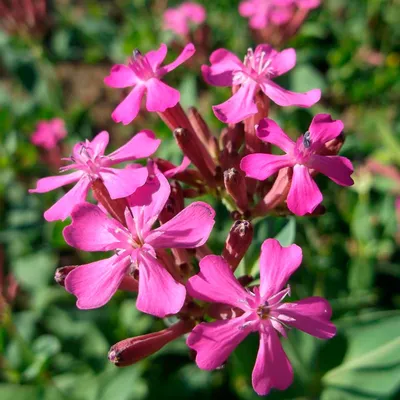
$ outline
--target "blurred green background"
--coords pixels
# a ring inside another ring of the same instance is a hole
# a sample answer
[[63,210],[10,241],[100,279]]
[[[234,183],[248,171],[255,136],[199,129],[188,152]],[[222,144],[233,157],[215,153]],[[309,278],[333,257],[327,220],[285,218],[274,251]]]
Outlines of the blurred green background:
[[[133,366],[119,369],[107,361],[107,351],[112,344],[125,338],[162,329],[165,322],[137,312],[133,295],[120,292],[103,308],[90,311],[76,310],[75,298],[53,281],[56,267],[87,262],[102,254],[78,253],[63,242],[61,231],[68,222],[46,223],[41,214],[61,195],[61,190],[42,195],[28,195],[27,189],[34,187],[36,179],[52,173],[43,161],[43,155],[29,140],[38,120],[60,117],[65,119],[69,133],[64,146],[67,155],[71,145],[104,129],[111,133],[113,147],[117,147],[143,127],[152,129],[164,140],[158,154],[177,163],[181,155],[168,130],[155,116],[145,112],[128,127],[112,123],[110,114],[123,95],[121,90],[105,88],[103,81],[113,63],[125,61],[135,47],[145,52],[173,39],[173,34],[161,30],[162,13],[168,1],[117,0],[113,1],[80,1],[58,0],[51,3],[46,16],[33,31],[6,31],[3,26],[0,35],[0,255],[2,301],[0,335],[0,400],[69,399],[73,400],[200,399],[222,398],[237,399],[257,398],[251,387],[251,373],[257,349],[257,336],[251,337],[238,348],[223,369],[211,373],[199,370],[191,360],[183,339],[170,344],[157,354]],[[341,154],[350,158],[356,167],[354,188],[342,188],[322,177],[317,179],[324,195],[325,215],[317,218],[269,217],[256,223],[254,240],[240,271],[253,272],[262,240],[277,235],[284,244],[295,242],[304,249],[303,267],[292,279],[293,298],[324,295],[331,303],[339,334],[327,343],[292,330],[284,345],[295,371],[295,382],[286,392],[272,392],[270,399],[314,399],[333,400],[400,399],[400,234],[395,205],[396,196],[400,196],[400,182],[369,169],[369,160],[400,170],[400,119],[398,114],[400,95],[400,2],[396,0],[322,0],[322,6],[311,13],[298,34],[284,46],[297,48],[298,64],[282,81],[285,87],[298,91],[319,87],[323,92],[322,101],[311,109],[273,107],[270,115],[294,136],[305,132],[313,115],[326,111],[345,122],[346,141]],[[242,56],[248,47],[255,45],[245,20],[237,12],[238,2],[230,0],[200,2],[206,7],[211,34],[204,51],[224,47]],[[227,99],[230,90],[208,87],[202,80],[198,65],[190,64],[174,71],[165,78],[173,86],[181,90],[183,107],[196,105],[217,133],[222,127],[210,107]],[[223,206],[207,198],[217,210],[218,221],[209,242],[211,249],[218,255],[232,222]],[[15,300],[4,303],[7,297],[6,276],[11,273],[19,284]],[[169,0],[168,6],[179,4]]]

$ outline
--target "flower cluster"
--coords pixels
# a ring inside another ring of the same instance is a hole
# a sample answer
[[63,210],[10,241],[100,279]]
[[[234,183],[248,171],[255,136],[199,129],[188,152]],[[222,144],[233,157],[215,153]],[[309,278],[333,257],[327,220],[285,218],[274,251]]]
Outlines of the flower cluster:
[[[264,43],[247,52],[243,62],[228,50],[218,49],[210,57],[211,66],[203,65],[202,70],[205,81],[212,85],[232,87],[232,98],[213,108],[215,115],[227,125],[218,140],[195,107],[185,112],[179,104],[180,92],[162,81],[165,75],[192,56],[196,49],[189,43],[173,63],[162,66],[168,49],[163,43],[159,49],[142,54],[136,49],[127,65],[115,65],[105,80],[106,85],[116,88],[134,87],[112,114],[115,122],[130,124],[139,113],[141,100],[145,94],[147,110],[158,114],[171,130],[183,155],[182,165],[177,166],[153,155],[161,144],[152,131],[142,130],[121,147],[105,156],[110,134],[104,131],[92,139],[75,144],[60,175],[40,179],[32,193],[44,193],[72,183],[76,184],[44,214],[47,221],[72,219],[62,233],[70,246],[86,252],[112,252],[108,256],[89,264],[66,266],[58,269],[55,278],[69,292],[76,296],[78,309],[91,309],[104,306],[119,289],[137,294],[136,306],[140,311],[159,317],[174,316],[178,322],[161,331],[123,340],[110,348],[109,360],[118,366],[130,365],[154,353],[171,341],[187,334],[187,346],[194,350],[197,366],[209,370],[223,366],[236,346],[252,332],[259,332],[260,344],[252,378],[253,387],[258,394],[265,395],[272,389],[285,390],[293,381],[293,371],[280,343],[280,337],[286,338],[288,328],[297,328],[320,339],[330,339],[337,331],[331,320],[331,310],[327,301],[319,296],[291,302],[286,301],[292,293],[287,279],[302,265],[302,250],[296,244],[283,248],[276,239],[266,239],[261,247],[259,263],[260,285],[252,285],[253,277],[235,277],[234,273],[252,242],[254,218],[273,214],[318,215],[323,214],[322,195],[314,179],[319,172],[341,186],[352,186],[352,164],[348,159],[337,155],[343,143],[343,123],[327,114],[316,114],[307,131],[294,141],[269,117],[270,99],[279,106],[309,107],[319,101],[321,93],[317,88],[305,93],[294,93],[280,87],[272,80],[295,67],[297,54],[293,48],[279,52]],[[185,199],[192,199],[207,193],[214,196],[227,206],[234,221],[221,255],[214,255],[206,243],[213,229],[216,215],[212,207],[203,201],[194,201],[185,206]],[[311,1],[289,0],[284,4],[310,7]],[[255,1],[245,1],[240,8],[243,14]],[[86,201],[90,189],[97,204]],[[273,145],[283,151],[283,155],[273,154]],[[146,165],[132,162],[139,159],[148,159]]]

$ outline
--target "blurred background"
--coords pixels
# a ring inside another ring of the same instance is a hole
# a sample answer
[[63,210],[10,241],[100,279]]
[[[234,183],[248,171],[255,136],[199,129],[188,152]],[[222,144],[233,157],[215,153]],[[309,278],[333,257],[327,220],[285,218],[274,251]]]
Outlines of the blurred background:
[[[182,156],[166,126],[154,115],[144,112],[128,127],[113,123],[110,114],[125,94],[121,90],[108,88],[102,83],[112,64],[125,62],[135,48],[145,52],[157,48],[162,41],[169,44],[168,60],[174,58],[185,40],[162,28],[163,11],[179,2],[133,0],[89,1],[53,0],[44,9],[40,0],[30,2],[39,10],[32,18],[25,1],[0,2],[0,400],[66,399],[73,400],[210,399],[214,398],[243,399],[257,398],[251,387],[251,373],[257,349],[257,336],[250,337],[233,354],[224,368],[211,373],[199,370],[190,358],[183,338],[168,345],[157,354],[133,366],[119,369],[106,360],[111,345],[122,339],[162,329],[165,322],[137,312],[133,295],[120,292],[103,308],[82,312],[75,307],[75,298],[53,281],[56,267],[89,262],[102,254],[78,253],[64,242],[61,231],[68,222],[45,223],[42,214],[61,194],[63,189],[41,195],[27,195],[38,178],[58,173],[55,153],[33,145],[31,137],[39,121],[62,117],[68,133],[57,150],[67,157],[74,142],[90,138],[103,129],[111,133],[111,149],[119,146],[142,128],[150,128],[164,140],[157,155],[178,163]],[[323,93],[322,101],[310,109],[272,107],[271,116],[288,132],[295,136],[305,132],[315,113],[326,112],[344,121],[346,141],[341,153],[352,160],[356,169],[353,188],[342,188],[322,177],[317,179],[324,195],[325,215],[317,218],[269,217],[256,223],[253,243],[240,268],[242,273],[253,271],[264,238],[278,236],[283,243],[296,243],[304,249],[303,266],[291,282],[294,298],[318,295],[328,297],[339,332],[335,339],[325,342],[292,330],[283,344],[295,370],[295,382],[286,392],[272,392],[270,399],[318,399],[329,400],[400,399],[400,229],[400,203],[395,201],[400,194],[400,120],[399,116],[400,84],[400,2],[396,0],[323,0],[320,8],[311,11],[298,33],[283,46],[296,48],[298,65],[280,81],[284,87],[297,91],[320,87]],[[248,48],[256,46],[255,36],[238,12],[238,1],[226,0],[200,2],[207,10],[206,26],[192,33],[198,49],[196,58],[167,76],[167,82],[180,90],[184,107],[196,105],[216,133],[224,126],[213,115],[211,106],[227,100],[230,90],[206,86],[200,74],[200,65],[206,62],[211,51],[223,46],[242,57]],[[220,252],[232,222],[224,206],[204,197],[216,208],[218,221],[208,244],[216,254]]]

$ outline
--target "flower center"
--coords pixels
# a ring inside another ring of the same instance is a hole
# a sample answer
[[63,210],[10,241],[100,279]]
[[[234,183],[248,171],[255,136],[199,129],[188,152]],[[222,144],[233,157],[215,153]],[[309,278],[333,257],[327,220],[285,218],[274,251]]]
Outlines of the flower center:
[[294,155],[298,164],[306,165],[312,156],[315,152],[315,150],[312,145],[313,145],[311,138],[311,134],[308,130],[305,134],[297,139],[296,145],[294,149]]
[[264,51],[258,51],[254,52],[253,49],[249,48],[245,57],[244,58],[244,62],[245,69],[233,73],[233,81],[234,85],[242,84],[249,79],[252,79],[256,81],[262,81],[260,80],[271,79],[275,74],[275,72],[271,65],[272,61],[270,54],[268,54]]
[[270,315],[271,309],[269,306],[265,305],[260,305],[257,309],[256,313],[260,319],[264,320],[268,319],[269,315]]
[[144,55],[137,49],[135,49],[131,58],[128,65],[133,71],[138,78],[143,81],[146,81],[156,76],[155,75],[148,60],[145,55]]

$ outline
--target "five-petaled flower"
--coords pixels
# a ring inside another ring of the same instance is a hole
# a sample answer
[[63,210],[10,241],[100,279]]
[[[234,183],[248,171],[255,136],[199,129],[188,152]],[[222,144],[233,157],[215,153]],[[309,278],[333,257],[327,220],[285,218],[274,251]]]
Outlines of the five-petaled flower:
[[286,338],[286,328],[294,327],[321,339],[331,339],[336,333],[336,327],[330,322],[331,310],[327,301],[319,297],[311,297],[296,302],[282,303],[283,299],[290,294],[290,287],[284,288],[288,279],[300,265],[302,260],[302,250],[296,245],[282,247],[276,239],[268,239],[262,244],[260,263],[260,286],[250,290],[244,289],[236,279],[226,261],[220,256],[207,256],[200,261],[200,273],[189,280],[187,286],[188,293],[195,298],[205,301],[227,304],[240,311],[241,315],[235,318],[197,325],[187,339],[188,346],[196,351],[196,363],[201,369],[211,370],[219,367],[225,362],[234,348],[252,332],[259,332],[260,338],[259,350],[252,377],[253,388],[260,395],[266,395],[273,387],[284,391],[293,381],[293,371],[291,365],[284,352],[279,339],[279,334]]
[[157,259],[156,250],[168,248],[193,248],[203,245],[207,240],[214,224],[215,211],[205,202],[194,202],[184,209],[173,218],[156,229],[152,228],[170,195],[170,185],[164,176],[154,166],[149,166],[150,171],[147,183],[141,187],[129,198],[130,208],[125,210],[126,227],[109,217],[97,206],[87,203],[76,206],[72,213],[72,224],[64,228],[64,237],[67,243],[76,248],[86,251],[107,251],[114,250],[116,254],[107,259],[80,266],[69,273],[65,281],[65,288],[77,297],[77,306],[82,309],[90,309],[100,307],[107,303],[116,291],[125,275],[132,274],[137,268],[139,272],[139,289],[136,307],[141,311],[160,317],[179,312],[184,303],[186,292],[184,285],[176,281]]
[[257,129],[257,136],[265,142],[276,145],[286,153],[285,155],[276,155],[259,153],[247,155],[242,159],[240,167],[245,172],[246,176],[263,181],[283,168],[290,167],[294,169],[290,188],[287,199],[287,204],[290,211],[297,215],[303,215],[313,212],[323,199],[322,195],[311,174],[312,170],[322,173],[338,184],[344,186],[350,186],[354,183],[351,177],[353,170],[352,163],[345,157],[333,155],[322,155],[325,149],[324,144],[339,136],[344,128],[341,120],[333,120],[329,114],[318,114],[312,121],[308,131],[295,142],[285,134],[279,126],[271,119],[265,119],[261,121]]
[[50,150],[56,147],[57,143],[67,135],[65,124],[63,120],[59,118],[55,118],[48,121],[39,121],[36,127],[36,131],[32,134],[31,138],[31,142],[35,145],[43,148],[47,150]]
[[260,90],[268,97],[280,106],[290,106],[309,107],[319,101],[321,94],[320,89],[314,89],[304,93],[297,93],[286,90],[271,80],[293,69],[296,63],[296,53],[294,49],[288,49],[278,52],[268,45],[259,45],[254,52],[250,48],[242,64],[237,56],[225,49],[219,49],[213,52],[210,57],[211,66],[203,65],[202,70],[203,76],[207,83],[217,86],[239,86],[237,92],[227,101],[219,105],[213,106],[213,110],[218,119],[226,123],[237,123],[256,113],[257,109],[253,96]]
[[164,22],[164,29],[173,31],[177,34],[182,36],[187,35],[190,31],[190,25],[200,25],[205,21],[206,17],[206,12],[203,6],[199,4],[192,2],[185,2],[174,8],[169,8],[165,11],[163,16]]
[[160,66],[167,54],[167,46],[163,43],[158,50],[148,52],[144,55],[137,50],[135,50],[128,65],[118,64],[113,66],[108,76],[104,80],[105,84],[114,88],[122,88],[133,87],[130,93],[117,107],[112,114],[112,117],[115,122],[121,122],[126,125],[133,121],[138,114],[143,96],[147,91],[146,104],[147,110],[151,112],[163,112],[167,109],[176,105],[180,99],[180,95],[179,91],[167,85],[160,80],[164,75],[173,70],[188,59],[195,53],[195,47],[190,42],[183,50],[174,62],[164,66]]
[[64,159],[72,163],[60,169],[60,172],[75,170],[76,171],[68,174],[43,178],[38,181],[35,189],[28,190],[32,193],[44,193],[77,181],[77,184],[44,213],[46,221],[63,220],[70,215],[75,205],[84,202],[92,181],[98,179],[102,180],[112,199],[121,198],[131,195],[139,187],[145,184],[148,176],[148,169],[139,165],[131,165],[123,169],[110,168],[116,164],[149,156],[155,152],[160,144],[160,140],[156,139],[154,133],[148,130],[144,130],[135,135],[128,143],[105,157],[104,153],[109,141],[109,134],[105,131],[101,132],[91,141],[79,142],[74,146],[71,157]]

